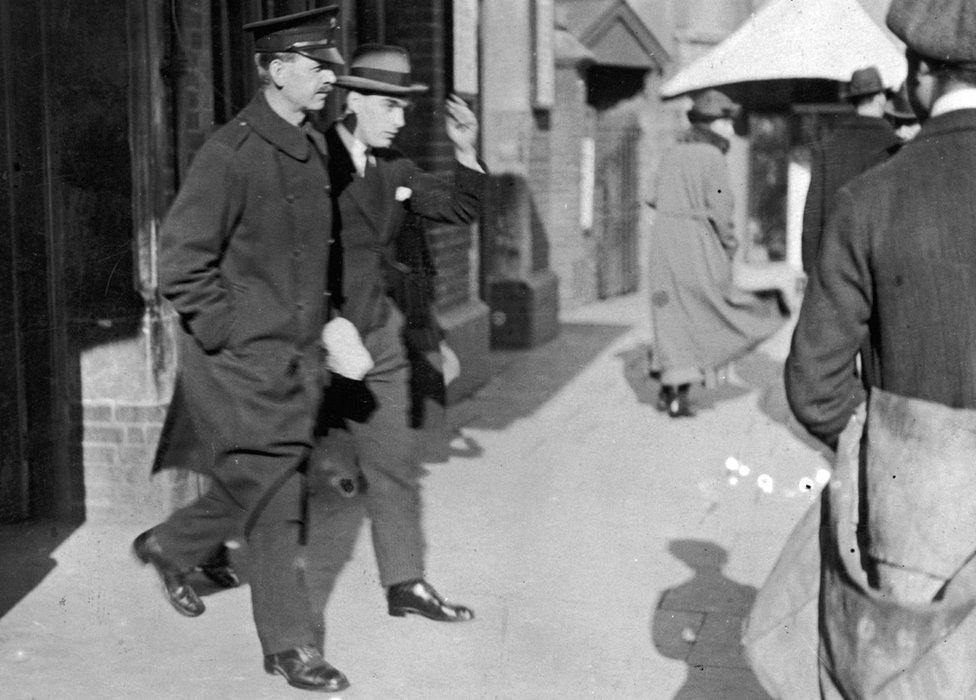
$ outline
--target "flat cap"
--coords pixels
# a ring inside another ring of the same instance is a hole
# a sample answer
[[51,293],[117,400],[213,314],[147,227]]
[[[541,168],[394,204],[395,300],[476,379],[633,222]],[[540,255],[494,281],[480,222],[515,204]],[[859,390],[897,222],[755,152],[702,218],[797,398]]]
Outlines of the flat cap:
[[910,49],[924,57],[951,64],[957,64],[976,69],[976,0],[892,0],[885,22],[893,33],[905,42]]
[[286,52],[297,53],[317,61],[343,65],[344,61],[335,44],[334,35],[338,27],[339,8],[336,4],[325,7],[255,22],[244,25],[244,30],[252,34],[254,41],[254,50],[259,53],[273,53]]

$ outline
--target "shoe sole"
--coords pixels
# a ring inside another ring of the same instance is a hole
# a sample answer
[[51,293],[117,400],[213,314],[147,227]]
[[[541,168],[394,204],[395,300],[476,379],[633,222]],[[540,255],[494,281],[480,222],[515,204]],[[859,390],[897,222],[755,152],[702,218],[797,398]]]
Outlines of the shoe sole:
[[[199,612],[194,613],[186,610],[177,604],[170,595],[157,568],[153,564],[153,567],[156,571],[158,581],[163,593],[164,597],[177,612],[185,617],[193,618],[202,615],[206,609],[204,605]],[[131,548],[132,554],[136,561],[143,565],[147,565],[151,563],[148,556],[143,556],[134,544]]]
[[343,684],[336,688],[326,688],[318,686],[304,684],[294,681],[287,676],[279,667],[275,666],[269,667],[265,665],[265,671],[270,675],[279,675],[283,677],[289,685],[298,689],[317,692],[332,693],[340,692],[349,688],[350,684],[346,679]]
[[429,616],[418,610],[414,609],[388,609],[388,615],[395,617],[405,617],[409,614],[416,615],[432,621],[453,623],[466,622],[474,620],[473,612],[470,618],[453,618],[433,617]]

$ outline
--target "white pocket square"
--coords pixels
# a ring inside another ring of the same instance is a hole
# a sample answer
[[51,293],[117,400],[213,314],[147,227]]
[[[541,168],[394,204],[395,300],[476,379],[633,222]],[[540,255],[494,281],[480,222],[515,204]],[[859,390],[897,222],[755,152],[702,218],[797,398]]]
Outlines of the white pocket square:
[[396,188],[395,195],[395,201],[402,202],[408,200],[412,195],[412,190],[407,187],[401,186]]

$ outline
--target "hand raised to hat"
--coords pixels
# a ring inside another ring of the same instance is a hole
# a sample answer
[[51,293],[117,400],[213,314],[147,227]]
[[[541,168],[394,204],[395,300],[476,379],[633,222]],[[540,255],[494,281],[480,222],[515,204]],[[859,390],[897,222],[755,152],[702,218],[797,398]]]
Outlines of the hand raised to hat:
[[475,159],[478,130],[478,121],[474,113],[462,99],[452,93],[445,102],[446,110],[445,126],[447,135],[454,146],[457,159],[462,161],[462,155]]

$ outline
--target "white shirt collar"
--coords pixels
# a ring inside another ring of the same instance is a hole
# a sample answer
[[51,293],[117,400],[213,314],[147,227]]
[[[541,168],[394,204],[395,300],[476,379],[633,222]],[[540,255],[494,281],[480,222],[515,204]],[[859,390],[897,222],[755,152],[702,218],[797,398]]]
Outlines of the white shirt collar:
[[353,135],[345,126],[342,122],[336,123],[336,130],[339,137],[349,152],[353,163],[360,177],[364,175],[367,161],[371,156],[367,145]]
[[930,113],[932,118],[951,111],[976,108],[976,87],[966,87],[951,92],[938,98],[934,103]]

